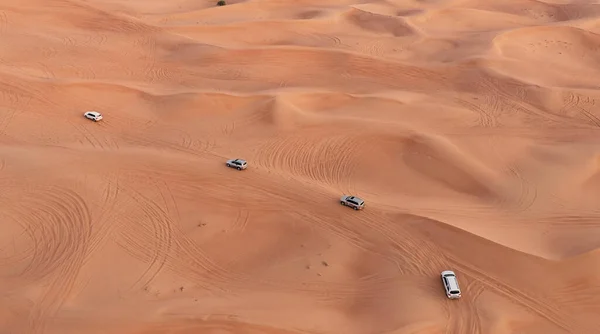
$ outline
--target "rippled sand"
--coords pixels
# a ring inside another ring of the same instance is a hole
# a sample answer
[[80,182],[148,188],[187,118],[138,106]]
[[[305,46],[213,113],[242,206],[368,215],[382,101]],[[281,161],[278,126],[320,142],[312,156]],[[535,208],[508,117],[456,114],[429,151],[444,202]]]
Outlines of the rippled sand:
[[[107,0],[5,0],[0,5],[0,245],[0,333],[37,334],[443,334],[598,334],[600,323],[600,5],[585,1],[544,2],[532,0],[402,1],[232,1],[220,8],[211,1]],[[439,274],[442,270],[455,270],[464,293],[460,301],[445,298]],[[342,194],[358,195],[368,203],[362,212],[339,205]],[[224,167],[227,158],[246,158],[250,167],[242,172]],[[88,109],[102,112],[104,120],[95,124],[82,116]]]

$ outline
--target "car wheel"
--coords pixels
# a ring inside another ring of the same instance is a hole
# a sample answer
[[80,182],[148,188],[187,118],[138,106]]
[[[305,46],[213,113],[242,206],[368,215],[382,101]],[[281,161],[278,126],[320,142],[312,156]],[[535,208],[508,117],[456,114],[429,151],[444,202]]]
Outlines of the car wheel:
[[237,170],[241,170],[241,167],[237,167]]
[[227,163],[226,165],[227,167],[231,167],[231,165]]
[[358,210],[358,207],[353,207],[354,210]]
[[344,206],[346,205],[345,202],[341,201],[340,200],[340,204]]

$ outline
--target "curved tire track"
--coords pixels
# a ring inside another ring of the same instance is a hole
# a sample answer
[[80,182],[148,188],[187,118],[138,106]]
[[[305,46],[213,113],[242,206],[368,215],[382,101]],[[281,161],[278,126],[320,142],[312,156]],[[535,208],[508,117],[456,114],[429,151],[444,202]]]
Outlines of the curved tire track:
[[129,253],[138,259],[147,263],[147,267],[137,280],[132,284],[130,288],[134,288],[141,283],[141,286],[146,286],[151,283],[154,279],[163,269],[167,261],[173,242],[173,233],[171,223],[161,212],[160,207],[155,201],[145,196],[140,192],[132,188],[128,188],[124,190],[132,200],[136,202],[138,207],[145,218],[143,222],[131,221],[122,225],[121,233],[122,241],[121,246]]
[[55,315],[69,296],[80,270],[83,265],[86,251],[91,234],[91,215],[86,203],[77,193],[71,190],[55,187],[51,187],[47,189],[38,189],[36,194],[29,198],[24,198],[20,205],[26,205],[26,210],[30,218],[29,225],[34,244],[33,258],[20,275],[25,279],[39,280],[48,276],[52,277],[51,283],[44,291],[39,299],[35,302],[29,315],[30,333],[43,333],[47,320]]
[[91,258],[106,242],[109,238],[114,236],[113,234],[117,224],[111,220],[118,214],[117,208],[117,204],[120,201],[119,194],[120,187],[119,182],[119,173],[117,172],[108,176],[106,184],[106,187],[103,192],[103,200],[100,206],[101,210],[98,216],[93,218],[92,225],[94,232],[90,240],[88,249],[87,249],[85,261],[87,263]]
[[[499,97],[504,105],[508,107],[512,111],[519,112],[525,115],[531,116],[537,124],[545,122],[563,127],[567,125],[578,127],[586,126],[579,120],[573,119],[573,117],[559,115],[543,110],[527,102],[528,96],[527,87],[520,84],[501,84],[499,79],[495,79],[491,88],[493,93]],[[567,104],[571,103],[575,106],[579,102],[575,100],[564,103]],[[562,107],[561,112],[566,111],[565,107]],[[575,98],[573,95],[569,98]]]
[[531,312],[537,315],[558,327],[570,333],[574,330],[569,324],[574,322],[564,316],[565,313],[558,307],[553,306],[553,302],[546,301],[538,296],[531,296],[519,290],[512,287],[489,275],[473,266],[460,262],[455,259],[450,259],[454,261],[453,266],[460,271],[476,279],[482,284],[488,288],[519,304],[527,309]]
[[438,274],[443,268],[447,268],[449,263],[442,250],[425,238],[420,235],[413,235],[410,230],[403,230],[400,222],[392,220],[388,217],[370,212],[364,210],[356,219],[366,228],[371,229],[376,232],[389,243],[390,249],[394,250],[394,258],[398,260],[408,261],[407,264],[411,266],[413,272],[427,275]]
[[537,199],[538,193],[537,187],[531,182],[521,175],[523,174],[518,167],[514,166],[509,166],[508,170],[511,176],[519,182],[521,188],[517,203],[517,212],[524,212],[531,208],[535,203]]
[[582,96],[576,93],[570,92],[569,91],[567,101],[563,107],[563,111],[567,109],[574,109],[591,123],[590,125],[596,127],[600,127],[600,118],[592,113],[589,109],[595,108],[596,103],[595,99],[591,98],[588,96]]
[[16,110],[11,108],[12,109],[4,110],[0,113],[0,135],[6,135],[6,131],[11,122],[13,121],[17,112]]
[[250,216],[250,211],[246,209],[239,209],[238,212],[236,219],[233,225],[232,224],[232,229],[240,233],[243,233],[247,227]]
[[122,227],[122,247],[135,257],[148,264],[147,268],[131,286],[132,290],[137,286],[148,286],[162,270],[167,269],[180,276],[191,280],[205,289],[222,289],[230,283],[240,279],[239,277],[218,266],[208,258],[198,245],[184,235],[176,224],[179,216],[177,206],[168,184],[162,181],[152,180],[155,186],[156,194],[166,203],[164,206],[139,191],[132,189],[125,190],[143,212],[150,226],[142,226],[136,222],[130,222]]
[[152,139],[147,136],[140,136],[128,134],[125,134],[124,137],[128,142],[155,149],[167,149],[197,157],[203,158],[209,156],[224,158],[219,155],[211,151],[215,146],[215,141],[210,137],[202,141],[195,139],[185,132],[180,131],[181,135],[179,143],[161,139],[160,138]]
[[154,35],[147,34],[139,40],[137,40],[134,44],[142,48],[147,54],[144,58],[146,65],[143,70],[143,73],[145,80],[151,83],[158,82],[170,79],[170,74],[168,70],[160,65],[157,59],[157,43],[156,39]]
[[88,123],[96,123],[94,124],[77,124],[71,121],[68,121],[83,137],[82,143],[86,142],[90,144],[92,148],[104,150],[117,149],[119,148],[118,144],[109,137],[105,137],[101,140],[98,135],[93,132],[94,130],[87,129],[89,125],[100,127],[104,124],[99,124],[89,120],[83,119]]
[[273,171],[290,173],[294,177],[301,179],[306,179],[316,182],[321,182],[335,186],[347,187],[354,171],[355,152],[360,146],[360,140],[347,136],[335,136],[327,137],[317,143],[308,141],[306,136],[296,135],[269,141],[260,148],[256,163],[261,166]]
[[174,244],[173,251],[167,264],[169,269],[183,277],[190,278],[206,289],[223,289],[224,286],[234,285],[245,286],[248,280],[241,275],[237,275],[219,266],[210,259],[193,240],[189,239],[181,230],[179,227],[180,216],[178,206],[171,188],[166,181],[162,181],[156,180],[157,189],[164,202],[164,206],[166,210],[159,209],[165,217],[173,222]]
[[445,333],[455,333],[484,334],[481,327],[481,319],[478,310],[476,306],[476,302],[480,295],[485,290],[485,286],[476,281],[474,281],[464,289],[463,296],[459,301],[447,300],[444,301],[444,305],[447,313],[448,313],[448,323],[446,327]]

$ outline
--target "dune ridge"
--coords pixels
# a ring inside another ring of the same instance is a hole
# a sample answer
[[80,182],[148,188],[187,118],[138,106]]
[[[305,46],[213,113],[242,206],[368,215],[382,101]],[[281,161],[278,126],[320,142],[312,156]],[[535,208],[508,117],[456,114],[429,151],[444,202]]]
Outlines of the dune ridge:
[[[0,8],[0,78],[0,333],[45,334],[113,333],[118,334],[264,333],[271,334],[510,334],[597,334],[600,327],[600,242],[600,185],[599,4],[579,1],[506,0],[322,1],[230,0],[225,6],[199,1],[6,0]],[[447,300],[439,276],[442,270],[455,270],[462,290],[461,300]],[[341,195],[355,195],[366,200],[366,209],[357,212],[339,204]],[[250,167],[242,172],[225,166],[226,159],[245,158]],[[89,109],[103,113],[104,119],[96,124],[82,116]]]

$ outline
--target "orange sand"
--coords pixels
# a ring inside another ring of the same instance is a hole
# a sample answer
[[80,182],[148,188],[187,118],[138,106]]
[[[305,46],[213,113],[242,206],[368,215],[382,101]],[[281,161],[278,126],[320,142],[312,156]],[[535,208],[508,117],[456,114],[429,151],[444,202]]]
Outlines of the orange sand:
[[[479,0],[397,0],[368,2],[296,0],[229,1],[229,6],[215,7],[216,1],[150,0],[4,0],[0,5],[0,280],[0,333],[5,334],[260,334],[517,334],[600,334],[600,5],[591,1]],[[442,270],[455,270],[464,294],[460,300],[446,299],[439,275]],[[338,204],[342,194],[354,194],[367,200],[365,211],[353,211]],[[241,172],[224,167],[226,158],[246,158],[251,168]],[[95,124],[81,116],[90,109],[103,113],[104,121]]]

